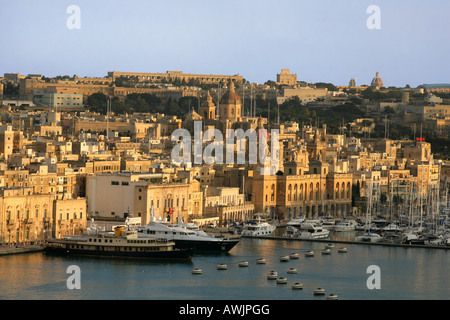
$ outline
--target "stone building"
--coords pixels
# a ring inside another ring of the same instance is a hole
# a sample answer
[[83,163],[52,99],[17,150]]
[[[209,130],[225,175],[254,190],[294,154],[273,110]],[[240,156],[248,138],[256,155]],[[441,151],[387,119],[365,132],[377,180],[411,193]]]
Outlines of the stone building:
[[297,83],[297,74],[291,74],[289,69],[283,69],[282,68],[281,73],[277,74],[277,83],[282,85],[286,85],[290,86],[298,84]]

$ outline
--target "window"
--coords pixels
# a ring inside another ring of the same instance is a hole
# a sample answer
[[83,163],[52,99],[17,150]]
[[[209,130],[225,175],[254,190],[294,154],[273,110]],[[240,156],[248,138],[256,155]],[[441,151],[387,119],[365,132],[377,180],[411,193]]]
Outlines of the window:
[[128,186],[129,184],[129,182],[122,182],[123,187],[124,186]]
[[119,185],[119,181],[111,181],[111,185]]

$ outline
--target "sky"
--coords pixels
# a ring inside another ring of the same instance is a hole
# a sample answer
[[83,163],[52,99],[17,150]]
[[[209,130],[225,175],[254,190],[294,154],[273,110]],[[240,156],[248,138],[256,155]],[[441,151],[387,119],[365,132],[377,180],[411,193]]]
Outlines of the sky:
[[[50,77],[59,75],[103,77],[110,71],[137,72],[154,72],[181,71],[185,73],[206,74],[241,75],[250,82],[263,83],[268,80],[276,81],[276,76],[284,67],[297,75],[297,80],[311,82],[328,82],[338,85],[347,85],[352,77],[358,85],[369,84],[378,71],[385,85],[404,87],[407,83],[412,87],[427,83],[450,83],[450,0],[319,0],[311,1],[289,0],[121,0],[13,0],[0,0],[0,23],[2,35],[0,54],[0,73],[40,74]],[[66,10],[73,5],[79,6],[79,14]],[[380,29],[370,29],[367,24],[368,20],[378,25]],[[379,14],[366,10],[373,5],[379,7]],[[70,24],[79,21],[78,28],[68,28]]]

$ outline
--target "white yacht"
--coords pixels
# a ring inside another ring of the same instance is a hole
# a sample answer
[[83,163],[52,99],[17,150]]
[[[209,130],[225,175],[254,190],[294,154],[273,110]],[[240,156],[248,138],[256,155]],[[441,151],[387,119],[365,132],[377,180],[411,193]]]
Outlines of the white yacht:
[[368,242],[378,242],[384,239],[383,238],[381,235],[380,235],[376,233],[367,232],[363,234],[363,235],[355,237],[356,242],[357,241]]
[[320,225],[316,224],[312,224],[306,229],[302,229],[297,232],[296,236],[297,238],[308,239],[324,239],[328,237],[330,232],[328,229],[324,228]]
[[335,225],[334,231],[338,232],[353,231],[354,231],[357,225],[357,222],[354,220],[347,220],[339,222]]
[[304,221],[306,221],[302,218],[293,218],[286,223],[286,227],[293,227],[299,229]]
[[244,227],[241,233],[242,236],[270,236],[276,228],[276,226],[274,226],[260,219],[258,219],[244,225]]
[[390,223],[390,224],[382,228],[383,231],[393,232],[397,232],[402,231],[402,228],[395,223]]
[[321,222],[323,228],[326,228],[332,230],[336,227],[336,221],[332,219],[326,219],[322,221],[322,224]]
[[143,239],[148,238],[165,239],[169,241],[175,241],[175,248],[190,248],[196,251],[215,252],[228,252],[239,242],[240,238],[235,236],[228,238],[210,236],[203,232],[199,232],[195,230],[188,229],[175,224],[151,221],[147,225],[134,227],[138,232],[138,237]]
[[416,232],[406,232],[408,233],[404,233],[401,242],[403,244],[407,244],[424,245],[425,243],[425,237],[424,237],[420,234]]
[[291,238],[295,237],[296,234],[301,227],[302,224],[305,220],[302,218],[293,218],[286,223],[286,230],[284,234],[283,233],[283,237]]

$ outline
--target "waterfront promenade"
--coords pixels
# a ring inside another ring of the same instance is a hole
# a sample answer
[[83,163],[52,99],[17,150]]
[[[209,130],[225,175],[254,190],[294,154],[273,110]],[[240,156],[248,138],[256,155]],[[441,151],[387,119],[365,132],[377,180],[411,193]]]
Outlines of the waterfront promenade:
[[440,245],[431,245],[425,244],[427,245],[413,244],[403,244],[387,242],[367,242],[347,240],[333,239],[319,239],[291,238],[279,236],[241,236],[247,238],[252,238],[272,240],[296,241],[315,242],[331,243],[352,244],[364,245],[385,246],[393,247],[416,248],[442,249],[450,249],[450,246]]
[[15,254],[29,253],[43,251],[45,246],[41,245],[2,245],[4,246],[0,246],[0,256]]

